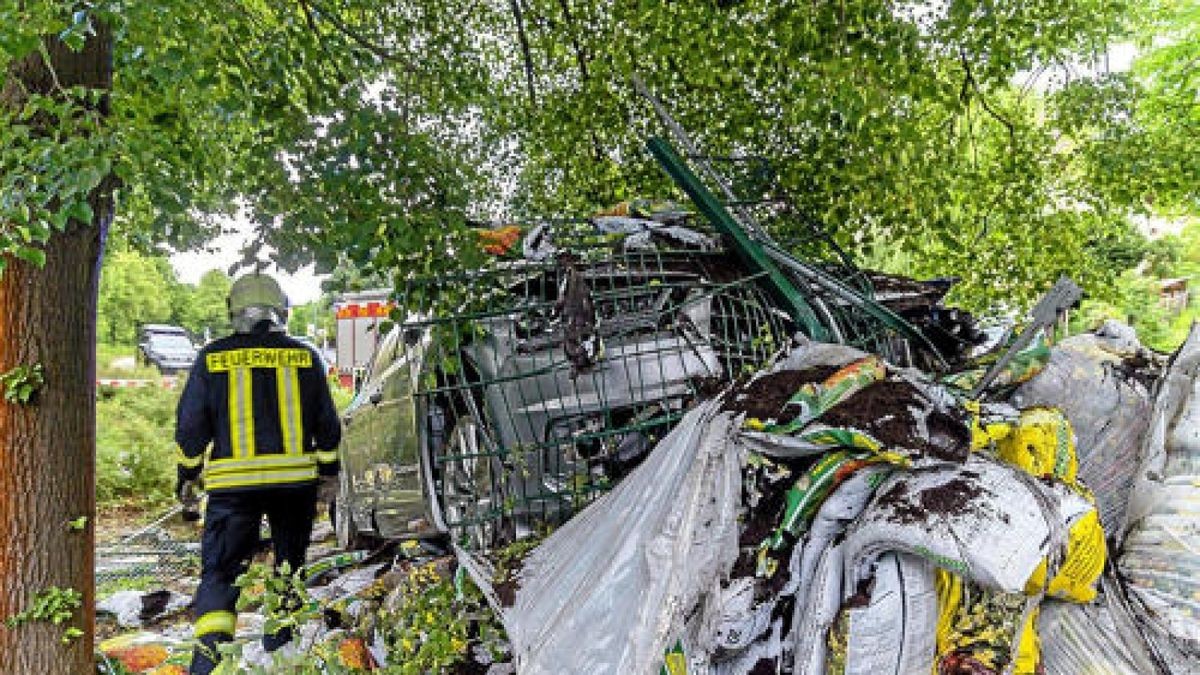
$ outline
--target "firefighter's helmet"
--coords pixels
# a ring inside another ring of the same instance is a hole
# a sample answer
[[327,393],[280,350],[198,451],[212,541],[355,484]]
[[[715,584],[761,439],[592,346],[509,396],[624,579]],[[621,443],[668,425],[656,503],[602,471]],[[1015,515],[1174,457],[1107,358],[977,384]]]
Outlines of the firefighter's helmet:
[[255,272],[241,277],[232,284],[227,301],[229,315],[235,331],[240,333],[251,332],[260,322],[269,321],[273,329],[281,330],[286,327],[288,303],[287,299],[277,281],[268,275]]

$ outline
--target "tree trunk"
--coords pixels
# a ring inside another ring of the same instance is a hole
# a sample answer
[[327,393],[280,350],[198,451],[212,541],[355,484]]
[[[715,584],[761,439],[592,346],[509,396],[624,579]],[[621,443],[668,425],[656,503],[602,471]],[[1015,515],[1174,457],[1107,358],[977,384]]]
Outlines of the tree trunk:
[[[82,605],[65,625],[35,619],[13,627],[0,626],[0,673],[37,673],[72,675],[94,672],[93,653],[94,620],[95,328],[96,294],[103,239],[113,215],[112,180],[106,180],[90,197],[96,223],[72,222],[45,245],[46,263],[42,269],[11,257],[0,277],[0,374],[22,365],[42,364],[45,383],[30,406],[0,401],[0,619],[28,609],[36,596],[51,587],[82,592]],[[78,85],[110,90],[112,78],[112,35],[102,24],[79,52],[73,52],[55,38],[46,39],[49,67],[37,53],[13,64],[10,75],[23,83],[25,87],[10,86],[0,93],[0,106],[19,106],[25,91],[49,94],[57,92],[53,74],[63,89]],[[82,628],[84,636],[63,644],[66,627]],[[86,515],[86,527],[78,532],[68,524]]]

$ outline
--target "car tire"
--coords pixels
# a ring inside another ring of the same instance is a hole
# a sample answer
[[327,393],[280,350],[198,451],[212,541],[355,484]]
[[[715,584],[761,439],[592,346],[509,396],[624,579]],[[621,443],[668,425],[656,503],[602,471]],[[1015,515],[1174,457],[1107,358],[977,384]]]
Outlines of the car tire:
[[498,515],[502,505],[500,462],[497,458],[487,453],[487,443],[480,425],[473,416],[462,416],[456,421],[436,462],[440,488],[437,501],[441,511],[442,521],[447,525],[451,539],[472,550],[487,550],[501,543],[502,520]]
[[329,515],[338,546],[345,551],[352,551],[368,548],[370,539],[360,532],[354,518],[351,506],[353,502],[349,490],[346,473],[340,473],[338,494],[329,507]]

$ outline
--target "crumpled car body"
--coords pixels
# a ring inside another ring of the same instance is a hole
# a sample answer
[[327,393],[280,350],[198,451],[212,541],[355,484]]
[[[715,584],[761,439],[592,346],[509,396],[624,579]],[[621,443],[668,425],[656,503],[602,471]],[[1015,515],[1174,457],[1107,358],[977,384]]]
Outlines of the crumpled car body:
[[345,415],[342,488],[334,520],[342,545],[360,544],[363,537],[423,537],[447,534],[473,547],[485,547],[558,523],[612,487],[676,423],[695,399],[761,366],[786,343],[792,327],[754,283],[729,264],[721,251],[613,255],[586,261],[523,261],[502,266],[490,281],[494,296],[478,311],[433,319],[409,319],[382,340],[361,389]]

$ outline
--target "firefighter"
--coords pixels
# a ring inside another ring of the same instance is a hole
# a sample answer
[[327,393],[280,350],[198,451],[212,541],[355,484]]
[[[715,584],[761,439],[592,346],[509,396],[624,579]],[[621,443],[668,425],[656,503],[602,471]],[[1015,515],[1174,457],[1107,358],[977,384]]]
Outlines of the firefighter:
[[[268,517],[277,568],[286,562],[294,573],[303,565],[318,501],[328,503],[336,493],[341,427],[318,355],[307,346],[285,335],[287,301],[277,282],[267,275],[253,273],[235,280],[228,295],[228,309],[234,333],[201,349],[178,403],[176,437],[179,452],[176,494],[183,503],[199,491],[201,476],[208,495],[201,546],[202,572],[194,602],[196,646],[190,673],[209,674],[220,660],[217,644],[232,640],[236,624],[237,577],[246,570],[258,544],[262,516]],[[291,640],[289,628],[263,637],[265,650],[274,651]]]

